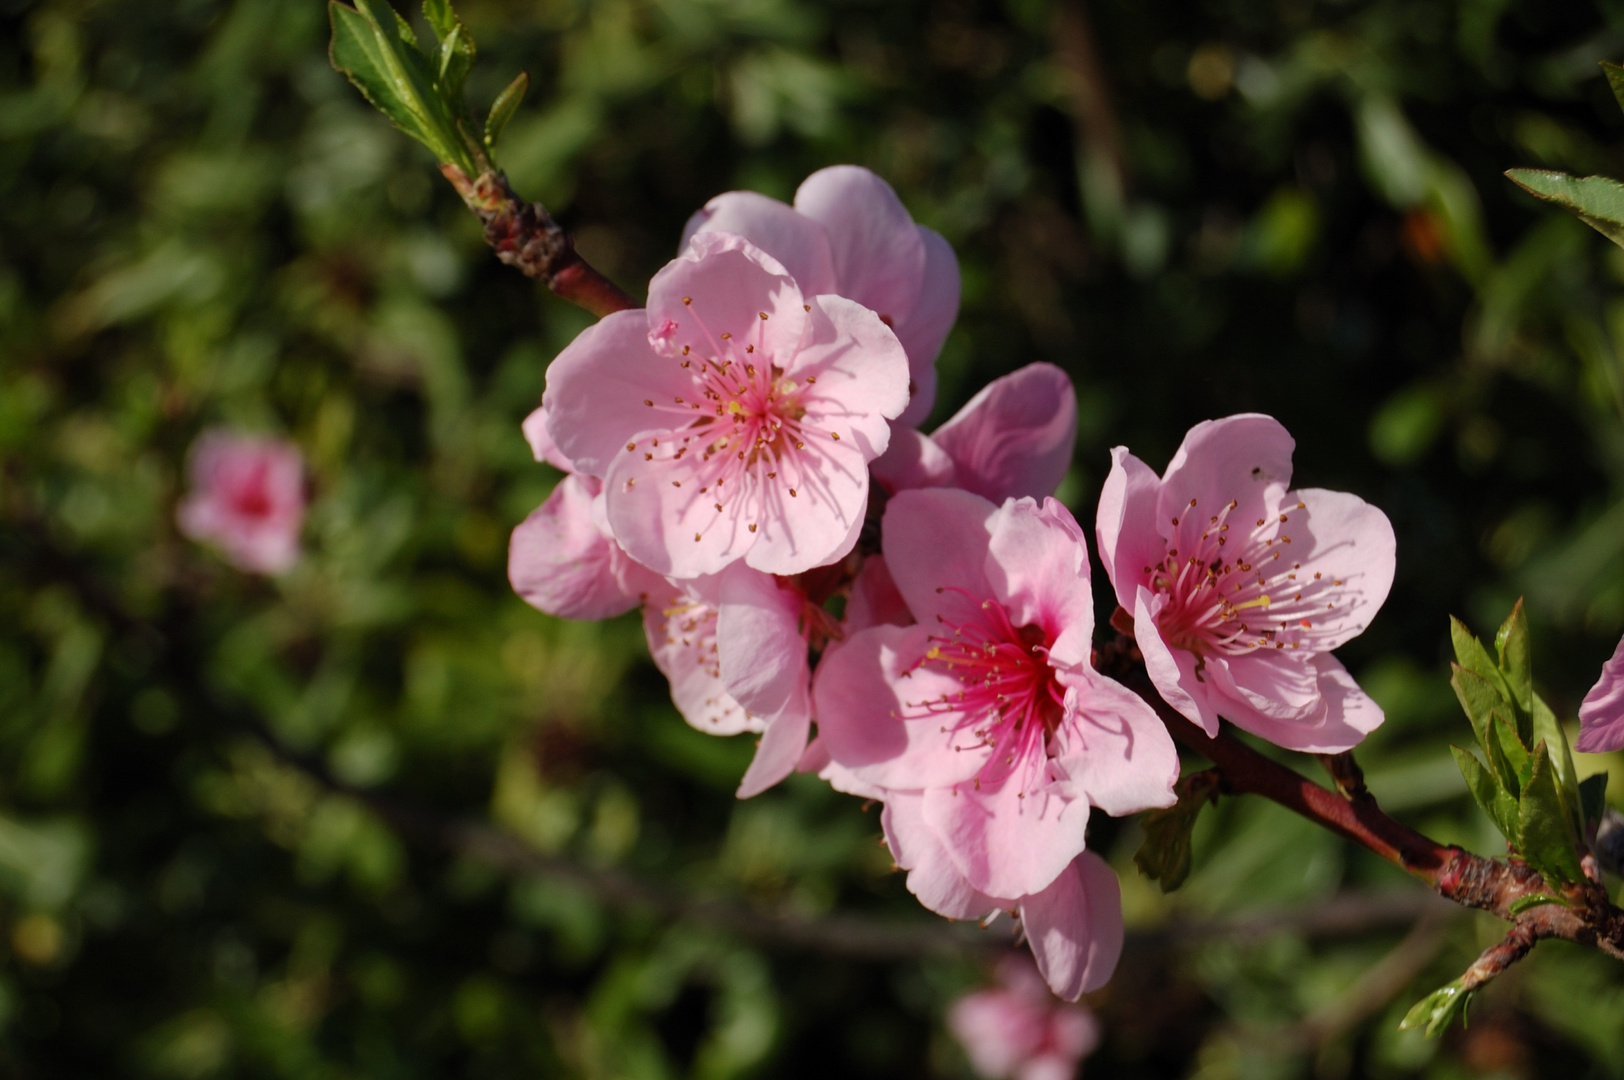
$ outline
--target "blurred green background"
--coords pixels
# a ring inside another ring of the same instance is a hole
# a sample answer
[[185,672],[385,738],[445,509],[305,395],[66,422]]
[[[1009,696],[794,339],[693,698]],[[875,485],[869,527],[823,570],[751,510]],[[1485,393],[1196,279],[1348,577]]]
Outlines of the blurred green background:
[[[945,1004],[986,977],[972,949],[819,947],[626,901],[625,873],[680,907],[700,897],[822,925],[835,913],[936,932],[880,849],[875,815],[806,776],[744,804],[730,796],[752,748],[684,727],[630,617],[601,625],[552,621],[514,599],[505,580],[506,535],[558,478],[531,460],[517,425],[538,399],[548,361],[588,318],[497,263],[425,152],[386,125],[326,63],[327,13],[317,0],[0,0],[0,1074],[19,1077],[968,1077],[940,1022]],[[458,7],[482,47],[469,95],[480,108],[521,68],[534,82],[501,155],[517,190],[557,211],[589,259],[635,294],[672,253],[686,216],[717,192],[746,187],[787,199],[808,171],[842,161],[873,167],[960,252],[964,312],[943,353],[939,421],[990,378],[1043,358],[1076,379],[1081,417],[1076,466],[1061,492],[1086,523],[1113,444],[1162,465],[1191,422],[1247,409],[1273,412],[1297,435],[1300,483],[1355,491],[1387,510],[1399,534],[1399,578],[1380,620],[1344,657],[1389,713],[1361,756],[1386,807],[1441,839],[1496,853],[1495,833],[1466,797],[1445,745],[1469,736],[1445,682],[1448,613],[1486,633],[1526,594],[1542,691],[1568,717],[1624,628],[1624,251],[1516,191],[1500,172],[1518,164],[1624,175],[1624,120],[1595,63],[1624,56],[1624,4],[1515,0],[832,0],[471,0]],[[1571,946],[1546,943],[1477,1002],[1470,1027],[1433,1042],[1395,1030],[1401,1012],[1498,936],[1494,921],[1432,907],[1400,873],[1263,803],[1228,802],[1202,819],[1192,880],[1164,899],[1131,868],[1138,827],[1097,819],[1090,840],[1122,870],[1131,940],[1116,981],[1092,998],[1107,1032],[1090,1077],[1624,1077],[1624,967]],[[187,445],[216,424],[288,435],[308,457],[314,494],[302,565],[276,582],[242,576],[174,531]],[[439,844],[410,817],[481,822],[552,864]]]

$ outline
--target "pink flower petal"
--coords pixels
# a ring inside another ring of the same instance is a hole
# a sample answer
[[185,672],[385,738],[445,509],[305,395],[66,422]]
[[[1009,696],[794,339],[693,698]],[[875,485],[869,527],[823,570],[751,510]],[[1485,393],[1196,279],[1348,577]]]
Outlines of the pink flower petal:
[[950,919],[982,919],[1005,905],[1001,902],[973,888],[959,871],[940,840],[923,819],[923,796],[917,792],[887,792],[882,823],[887,844],[897,865],[908,872],[907,887],[927,909]]
[[895,326],[908,319],[918,302],[927,264],[926,244],[905,207],[888,184],[867,169],[848,165],[823,168],[806,179],[795,194],[795,210],[823,224],[829,237],[841,294],[872,310]]
[[895,324],[897,333],[910,357],[911,397],[908,407],[899,419],[899,423],[915,427],[929,416],[935,400],[937,384],[936,359],[957,317],[961,290],[960,275],[956,257],[947,241],[931,229],[917,226],[926,254],[923,279],[918,299],[911,312]]
[[1096,536],[1100,557],[1115,588],[1119,604],[1130,612],[1134,609],[1137,586],[1149,583],[1151,568],[1160,563],[1165,554],[1166,542],[1157,526],[1157,503],[1161,482],[1153,471],[1124,447],[1112,449],[1113,464],[1104,485],[1097,509]]
[[1058,763],[1069,781],[1084,791],[1093,805],[1116,817],[1150,808],[1171,806],[1177,800],[1172,789],[1181,771],[1177,750],[1163,723],[1145,701],[1121,684],[1090,671],[1068,686],[1067,711],[1071,720],[1056,733]]
[[994,896],[1019,897],[1043,891],[1084,848],[1089,808],[1088,799],[1063,797],[1053,787],[1037,791],[1025,790],[1018,774],[994,790],[976,790],[969,784],[930,787],[924,792],[923,817],[949,851],[955,865],[974,888]]
[[1321,712],[1318,677],[1313,665],[1314,654],[1301,650],[1266,648],[1236,655],[1208,657],[1204,671],[1207,681],[1225,700],[1213,703],[1223,716],[1247,728],[1246,717],[1260,717],[1268,720],[1301,722]]
[[286,441],[241,435],[220,428],[204,432],[193,446],[189,461],[190,493],[177,509],[177,526],[188,538],[217,545],[222,555],[237,568],[252,573],[276,575],[291,569],[299,557],[298,539],[305,511],[303,460],[297,447]]
[[1281,534],[1292,537],[1290,557],[1296,565],[1294,591],[1312,627],[1302,627],[1302,645],[1317,652],[1329,652],[1362,633],[1385,601],[1393,580],[1396,562],[1396,540],[1390,521],[1382,511],[1352,494],[1318,489],[1304,489],[1288,494],[1289,524],[1281,525]]
[[1244,729],[1286,749],[1309,753],[1337,753],[1353,748],[1370,732],[1382,723],[1384,715],[1380,707],[1364,693],[1339,661],[1326,653],[1312,656],[1313,671],[1317,680],[1318,706],[1312,715],[1298,720],[1273,718],[1257,712],[1242,710],[1225,713],[1225,717]]
[[[1290,482],[1294,440],[1277,420],[1261,414],[1242,414],[1195,425],[1189,432],[1164,473],[1157,508],[1157,527],[1178,546],[1183,535],[1199,531],[1204,523],[1232,501],[1238,504],[1230,518],[1250,524],[1252,519],[1272,517]],[[1183,528],[1171,524],[1176,517]],[[1193,542],[1180,545],[1193,550]]]
[[714,489],[712,472],[699,454],[645,461],[640,454],[623,453],[613,459],[605,483],[608,522],[615,537],[630,556],[659,573],[680,579],[716,574],[751,550],[759,533],[750,531],[750,524],[764,525],[767,511],[747,493],[734,493],[725,504]]
[[880,625],[906,626],[913,622],[912,616],[886,567],[883,555],[871,555],[864,560],[862,566],[852,584],[846,607],[843,626],[848,636],[861,630]]
[[1624,747],[1624,640],[1621,640],[1612,657],[1604,664],[1600,678],[1583,700],[1579,709],[1581,731],[1574,748],[1584,753],[1603,753]]
[[781,263],[739,235],[702,231],[691,240],[686,250],[658,272],[649,284],[647,327],[650,345],[663,356],[675,358],[696,354],[707,358],[726,356],[730,351],[725,342],[740,341],[752,344],[762,356],[791,357],[802,341],[808,321],[801,289]]
[[1020,907],[1022,921],[1035,961],[1055,995],[1070,1002],[1107,983],[1120,956],[1123,942],[1120,889],[1115,875],[1102,859],[1090,852],[1084,852],[1041,893],[1023,898]]
[[894,333],[870,310],[840,296],[817,296],[810,300],[809,334],[785,372],[788,377],[804,384],[815,380],[817,392],[808,398],[806,421],[842,440],[857,442],[868,462],[884,453],[891,435],[890,421],[907,405],[907,357]]
[[1091,653],[1093,626],[1093,603],[1088,555],[1081,530],[1064,505],[1048,497],[1039,508],[1027,499],[1006,501],[985,525],[989,537],[987,575],[997,599],[1003,602],[1014,625],[1037,625],[1050,636],[1049,655],[1056,664],[1087,664]]
[[[995,594],[987,572],[987,553],[992,523],[999,509],[979,495],[954,489],[900,491],[888,502],[882,523],[883,547],[893,580],[917,620],[930,625],[939,614],[962,622],[967,602],[971,608],[981,599]],[[941,591],[951,585],[956,591]]]
[[736,563],[721,575],[718,588],[717,648],[720,671],[727,692],[750,713],[770,720],[789,713],[810,714],[807,642],[799,627],[805,597],[797,589],[781,587],[774,578]]
[[819,223],[777,200],[754,192],[733,191],[715,197],[689,219],[682,237],[682,247],[686,248],[694,235],[701,232],[723,232],[737,234],[776,259],[795,279],[802,293],[807,296],[839,292],[828,235]]
[[873,477],[890,494],[911,489],[943,487],[959,487],[954,461],[931,438],[910,427],[901,426],[900,420],[893,428],[886,452],[871,463],[870,467]]
[[1036,362],[991,382],[956,414],[930,436],[954,461],[960,485],[999,504],[1007,498],[1033,497],[1040,500],[1052,494],[1070,467],[1076,431],[1076,397],[1070,378],[1054,365]]
[[521,424],[522,431],[531,448],[536,461],[546,463],[566,473],[575,472],[574,465],[562,453],[554,442],[547,428],[547,414],[545,408],[539,407],[529,414]]
[[1203,681],[1196,657],[1185,649],[1170,649],[1156,630],[1156,613],[1160,610],[1163,598],[1140,585],[1134,603],[1135,638],[1145,662],[1147,673],[1164,701],[1211,736],[1217,736],[1220,717],[1211,702],[1209,689]]
[[735,797],[742,799],[753,797],[772,787],[795,771],[795,766],[806,749],[810,730],[810,714],[805,710],[791,708],[770,721],[758,744],[756,754],[741,781]]
[[644,625],[650,652],[657,667],[669,680],[673,702],[689,725],[707,734],[732,735],[747,731],[761,732],[765,727],[764,719],[751,716],[728,694],[722,682],[717,658],[716,609],[690,589],[668,585],[664,591],[652,593],[644,604]]
[[561,454],[581,472],[603,478],[616,461],[627,456],[626,444],[649,430],[663,430],[672,420],[660,410],[677,396],[692,395],[694,381],[675,361],[655,355],[647,340],[648,325],[646,312],[634,310],[612,313],[584,330],[549,365],[543,402],[548,430]]
[[867,783],[895,789],[916,789],[934,784],[954,784],[968,781],[986,760],[985,749],[960,751],[954,747],[962,740],[920,706],[959,689],[959,683],[944,673],[919,665],[929,647],[931,628],[923,626],[878,626],[855,634],[822,658],[814,685],[814,711],[818,718],[820,738],[834,761]]
[[592,521],[592,508],[598,481],[570,474],[558,483],[549,498],[512,531],[508,563],[508,577],[516,593],[535,608],[558,617],[588,620],[611,618],[637,606],[638,594],[626,592],[616,571],[613,541],[604,536]]
[[1014,1078],[1018,1070],[1039,1055],[1047,1032],[1047,1010],[1005,990],[990,990],[965,996],[956,1003],[947,1015],[948,1026],[964,1048],[976,1072],[985,1078]]

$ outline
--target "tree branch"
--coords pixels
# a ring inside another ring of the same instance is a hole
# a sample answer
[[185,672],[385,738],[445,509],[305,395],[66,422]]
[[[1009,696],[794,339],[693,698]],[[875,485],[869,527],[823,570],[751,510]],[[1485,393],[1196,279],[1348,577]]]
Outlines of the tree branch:
[[487,171],[471,179],[455,164],[442,163],[440,169],[484,225],[484,236],[502,262],[547,285],[553,293],[601,318],[613,312],[641,307],[637,301],[606,278],[577,254],[570,235],[555,222],[541,203],[521,201],[501,172]]

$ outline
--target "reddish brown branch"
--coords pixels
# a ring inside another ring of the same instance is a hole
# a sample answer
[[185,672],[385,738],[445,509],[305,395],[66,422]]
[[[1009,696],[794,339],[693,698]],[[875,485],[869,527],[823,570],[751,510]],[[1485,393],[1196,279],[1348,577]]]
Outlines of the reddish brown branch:
[[441,164],[442,172],[484,224],[484,235],[500,261],[543,283],[555,294],[601,318],[610,313],[642,306],[588,263],[575,251],[570,235],[555,222],[542,204],[522,201],[512,189],[503,173],[485,172],[471,179],[454,164]]

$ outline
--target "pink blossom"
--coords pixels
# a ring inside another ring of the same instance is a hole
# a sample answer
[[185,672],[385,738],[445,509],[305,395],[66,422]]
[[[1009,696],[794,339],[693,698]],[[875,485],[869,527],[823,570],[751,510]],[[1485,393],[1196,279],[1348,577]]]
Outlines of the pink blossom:
[[1135,637],[1153,682],[1167,703],[1214,735],[1220,716],[1287,749],[1325,753],[1346,751],[1382,722],[1382,712],[1329,652],[1362,632],[1388,595],[1395,567],[1395,538],[1385,514],[1351,494],[1315,489],[1289,491],[1293,439],[1277,421],[1264,415],[1242,414],[1192,427],[1162,478],[1119,446],[1098,507],[1098,546],[1121,606],[1133,615]]
[[968,994],[952,1005],[947,1017],[948,1026],[964,1048],[976,1072],[990,1080],[1070,1080],[1075,1076],[1078,1062],[1094,1050],[1099,1040],[1099,1026],[1092,1013],[1082,1006],[1059,1004],[1051,997],[1040,976],[1027,961],[1011,956],[999,964],[998,972],[999,987]]
[[1579,710],[1581,731],[1574,748],[1586,753],[1600,753],[1624,748],[1624,640],[1621,640],[1612,657],[1605,663],[1599,680],[1582,701]]
[[738,796],[745,799],[768,789],[793,771],[806,748],[811,718],[807,633],[811,616],[804,593],[792,585],[736,564],[717,576],[673,582],[649,594],[644,605],[644,628],[655,663],[669,680],[674,702],[691,727],[709,734],[726,735],[753,732],[761,734],[756,754],[739,787]]
[[561,454],[581,473],[603,479],[610,531],[630,557],[664,575],[685,579],[716,573],[736,561],[769,573],[791,575],[839,558],[854,546],[868,505],[868,463],[886,449],[889,423],[906,405],[907,360],[895,336],[874,313],[836,295],[807,296],[778,262],[737,235],[707,232],[651,281],[648,310],[613,313],[582,333],[549,368],[544,404],[548,430]]
[[232,564],[248,572],[275,575],[292,568],[300,553],[298,540],[305,509],[303,462],[298,448],[285,440],[246,436],[219,428],[206,431],[192,447],[189,465],[191,490],[177,510],[178,527],[191,539],[215,544]]
[[928,436],[911,429],[895,429],[889,448],[871,467],[877,481],[889,492],[926,487],[961,487],[996,502],[1013,497],[1043,498],[1053,493],[1071,464],[1076,431],[1076,397],[1070,378],[1056,366],[1039,361],[995,380],[982,389],[959,412]]
[[1009,500],[1000,507],[964,490],[902,491],[888,503],[882,532],[886,566],[917,624],[876,626],[854,634],[823,657],[813,689],[821,748],[832,761],[826,773],[841,788],[884,798],[888,834],[899,865],[910,868],[909,886],[928,907],[956,918],[1007,905],[1021,907],[1039,964],[1057,990],[1075,998],[1092,974],[1110,967],[1097,961],[1110,930],[1087,915],[1087,893],[1101,891],[1095,866],[1082,855],[1090,806],[1118,815],[1171,804],[1179,760],[1170,738],[1148,704],[1091,668],[1093,617],[1088,558],[1080,528],[1057,501]]
[[784,265],[807,295],[835,293],[874,311],[895,330],[908,354],[911,400],[898,422],[916,426],[929,414],[936,392],[935,360],[957,315],[960,291],[958,265],[951,248],[940,235],[915,223],[890,186],[868,169],[846,165],[826,168],[808,176],[796,193],[793,207],[756,193],[739,191],[717,196],[691,218],[684,231],[684,246],[697,234],[716,231],[740,234]]

